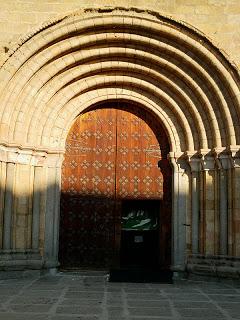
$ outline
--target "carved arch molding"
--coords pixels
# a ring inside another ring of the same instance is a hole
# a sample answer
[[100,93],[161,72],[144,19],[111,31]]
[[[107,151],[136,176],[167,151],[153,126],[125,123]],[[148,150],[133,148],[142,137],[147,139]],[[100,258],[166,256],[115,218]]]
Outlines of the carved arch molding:
[[9,51],[9,56],[0,68],[0,244],[0,266],[2,270],[13,268],[55,268],[58,264],[59,194],[61,175],[61,166],[64,154],[66,137],[76,117],[95,104],[108,101],[128,101],[153,114],[167,133],[170,146],[169,159],[173,167],[172,240],[172,268],[176,271],[200,271],[203,259],[206,272],[213,269],[219,274],[238,274],[238,258],[240,254],[240,196],[238,190],[240,175],[239,147],[240,143],[240,115],[239,72],[215,46],[206,37],[187,25],[162,16],[155,12],[146,12],[140,9],[110,8],[106,9],[86,9],[47,23],[21,40],[17,46]]

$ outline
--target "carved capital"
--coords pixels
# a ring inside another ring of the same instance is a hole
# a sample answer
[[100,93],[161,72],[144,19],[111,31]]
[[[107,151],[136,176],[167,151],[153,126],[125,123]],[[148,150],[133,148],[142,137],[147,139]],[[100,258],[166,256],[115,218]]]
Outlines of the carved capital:
[[220,169],[222,169],[226,170],[231,168],[231,156],[227,154],[220,154],[218,157],[218,158],[220,165]]
[[240,158],[240,146],[236,145],[237,146],[229,146],[229,148],[228,148],[230,155],[231,153],[232,158]]
[[232,168],[237,168],[235,169],[240,168],[240,157],[232,157],[231,160],[231,164]]
[[188,152],[186,154],[187,160],[191,169],[191,172],[199,172],[201,168],[200,163],[201,165],[201,159],[198,154],[194,153],[195,154]]
[[199,155],[201,158],[201,168],[204,172],[205,171],[215,170],[216,164],[214,154],[212,150],[208,149],[200,149],[199,154]]
[[202,170],[206,171],[215,170],[216,162],[215,163],[215,158],[212,156],[207,155],[202,157],[201,162]]
[[183,153],[179,153],[171,152],[168,155],[168,159],[170,160],[174,170],[174,172],[183,173],[188,169],[188,164],[185,157]]
[[214,154],[217,167],[221,170],[226,170],[230,168],[231,168],[231,154],[229,150],[225,148],[215,148],[214,150]]
[[9,147],[0,145],[0,161],[7,163],[23,164],[28,165],[35,166],[39,166],[60,167],[63,159],[63,155],[62,153],[52,154],[48,154],[47,152],[31,150],[27,149],[22,149],[14,147]]
[[44,166],[48,167],[59,168],[61,167],[63,159],[63,154],[49,154],[47,158],[46,159]]

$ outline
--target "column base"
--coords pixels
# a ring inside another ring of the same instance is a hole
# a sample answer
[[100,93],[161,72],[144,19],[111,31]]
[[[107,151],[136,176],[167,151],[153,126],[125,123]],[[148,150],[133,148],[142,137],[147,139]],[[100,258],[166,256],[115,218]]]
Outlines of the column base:
[[188,257],[186,269],[189,274],[207,277],[227,278],[240,279],[240,258],[227,256],[217,256],[205,255],[207,256],[201,255],[192,255]]
[[38,250],[32,250],[28,249],[30,250],[1,250],[0,253],[0,271],[9,271],[13,270],[14,271],[29,270],[29,269],[33,270],[37,270],[42,268],[43,266],[43,260]]
[[50,268],[46,269],[47,268],[41,270],[41,276],[56,276],[59,271],[58,272],[58,268]]
[[32,277],[36,277],[40,276],[41,270],[43,266],[43,260],[38,250],[0,250],[0,279],[10,279],[19,278]]
[[40,254],[38,250],[27,249],[29,250],[0,250],[0,279],[18,278],[29,277],[35,277],[47,275],[52,275],[52,276],[56,275],[58,270],[59,262],[55,260],[45,260]]
[[173,265],[172,264],[171,269],[173,273],[173,281],[184,280],[187,278],[186,268],[185,265]]

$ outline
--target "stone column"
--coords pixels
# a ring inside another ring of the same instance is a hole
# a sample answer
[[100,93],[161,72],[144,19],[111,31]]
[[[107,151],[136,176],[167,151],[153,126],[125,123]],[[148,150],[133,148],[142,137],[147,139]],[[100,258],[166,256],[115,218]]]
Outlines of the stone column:
[[219,171],[219,222],[220,226],[219,235],[219,253],[222,255],[227,255],[228,253],[228,171],[230,168],[230,160],[229,155],[220,154],[218,155]]
[[14,201],[14,206],[12,224],[12,248],[19,250],[32,249],[32,208],[33,186],[33,176],[34,168],[28,163],[23,163],[23,158],[21,163],[16,164],[15,180]]
[[60,197],[60,190],[61,172],[62,156],[53,156],[49,157],[47,167],[47,195],[46,204],[45,227],[45,239],[44,252],[45,268],[50,269],[54,272],[55,269],[58,265],[58,243],[59,223],[60,207],[59,209]]
[[60,206],[61,186],[61,169],[62,159],[61,159],[58,164],[61,167],[57,167],[56,170],[56,175],[55,194],[55,207],[54,226],[54,230],[53,237],[54,235],[53,244],[53,254],[56,260],[57,261],[58,261],[59,243],[59,237],[60,217]]
[[7,163],[6,166],[6,181],[5,190],[4,209],[4,213],[3,234],[3,249],[8,250],[10,250],[12,246],[12,225],[13,205],[14,186],[15,174],[15,164],[13,163]]
[[232,157],[233,156],[229,155],[230,165],[229,169],[227,171],[228,180],[227,178],[228,199],[228,244],[228,253],[230,256],[234,256],[234,246],[233,227],[233,198],[234,194],[233,189],[234,185],[233,180],[233,164]]
[[203,243],[202,241],[201,247],[202,253],[209,255],[213,255],[215,252],[216,241],[215,211],[215,202],[216,198],[215,191],[215,181],[216,175],[215,164],[215,160],[213,156],[209,155],[203,155],[203,158],[201,159],[202,169],[202,195],[201,202],[202,200],[201,213],[201,229],[202,237]]
[[3,247],[3,234],[4,212],[4,201],[5,193],[6,175],[6,163],[1,161],[0,162],[0,249],[4,248]]
[[233,213],[232,225],[233,233],[233,255],[239,257],[240,255],[240,156],[237,154],[232,157],[232,167],[233,165],[232,172],[232,193]]
[[45,266],[47,268],[57,267],[58,245],[59,215],[60,183],[62,153],[51,154],[41,151],[37,151],[8,147],[0,145],[0,253],[0,271],[7,268],[8,270],[41,269]]
[[170,157],[173,170],[173,188],[172,197],[173,201],[172,218],[172,269],[175,273],[175,276],[178,276],[178,274],[185,271],[186,240],[186,225],[187,203],[187,196],[188,178],[185,172],[187,168],[187,160],[177,158],[172,152],[169,156]]
[[43,171],[42,167],[35,167],[34,170],[34,174],[33,195],[33,205],[32,226],[32,248],[35,249],[39,249],[39,242],[40,226],[40,222],[41,202],[41,195],[43,190],[42,189],[41,183],[43,172]]
[[200,160],[201,159],[193,157],[189,159],[189,162],[191,170],[191,205],[192,219],[191,223],[192,245],[192,254],[198,254],[199,252],[199,229],[200,207],[200,174],[199,176],[200,168]]

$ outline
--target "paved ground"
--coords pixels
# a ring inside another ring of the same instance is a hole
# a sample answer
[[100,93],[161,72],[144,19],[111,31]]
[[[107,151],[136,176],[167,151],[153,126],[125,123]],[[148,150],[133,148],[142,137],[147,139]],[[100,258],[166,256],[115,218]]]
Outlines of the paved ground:
[[223,319],[240,319],[240,284],[229,282],[206,282],[184,281],[173,284],[150,284],[110,283],[106,281],[104,277],[90,277],[71,274],[59,275],[52,277],[12,280],[0,280],[0,320],[38,320],[42,319],[47,320],[106,320],[138,320],[163,319],[167,320],[180,319],[194,320]]

